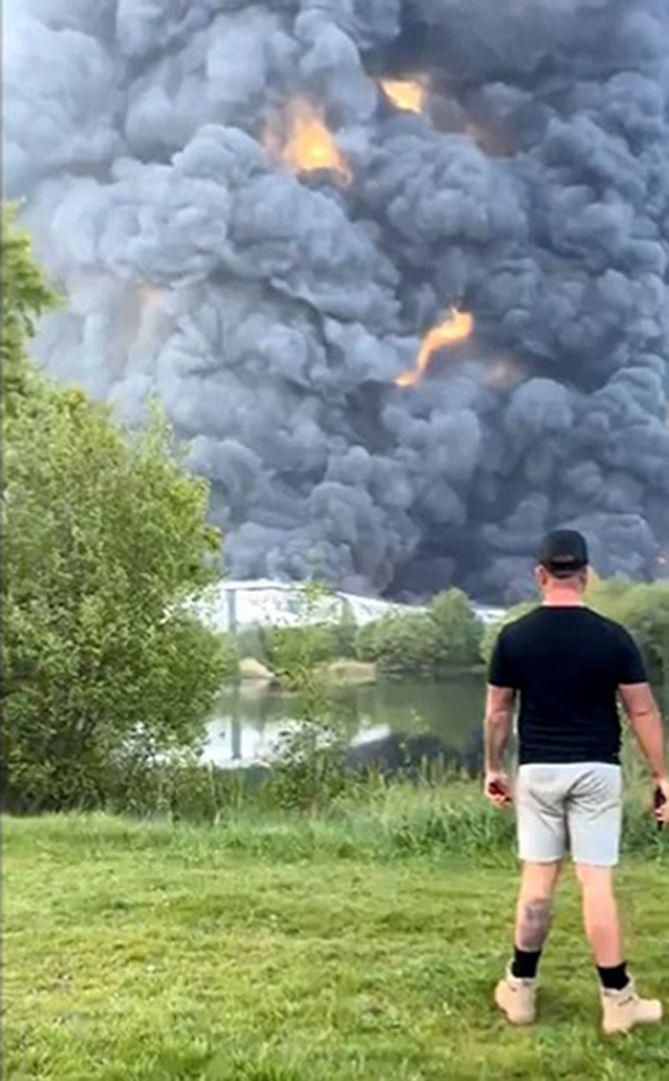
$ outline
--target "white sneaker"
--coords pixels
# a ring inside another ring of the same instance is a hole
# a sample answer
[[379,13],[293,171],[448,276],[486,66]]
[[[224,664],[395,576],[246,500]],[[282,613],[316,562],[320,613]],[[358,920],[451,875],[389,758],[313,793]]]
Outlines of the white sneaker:
[[515,977],[511,971],[511,966],[508,966],[505,978],[500,981],[496,987],[494,996],[496,1004],[506,1015],[510,1023],[520,1025],[533,1023],[536,1018],[537,979],[521,978]]
[[623,990],[601,989],[601,996],[603,1011],[603,1030],[605,1034],[610,1035],[631,1030],[635,1025],[657,1023],[662,1020],[663,1012],[662,1004],[659,1000],[645,999],[638,997],[634,983],[631,979]]

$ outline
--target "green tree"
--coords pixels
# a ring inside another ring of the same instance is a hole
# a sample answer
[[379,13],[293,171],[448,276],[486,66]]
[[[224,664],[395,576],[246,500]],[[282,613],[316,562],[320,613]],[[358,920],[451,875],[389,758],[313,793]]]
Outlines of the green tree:
[[360,629],[358,644],[358,655],[361,660],[375,661],[380,673],[390,679],[414,678],[419,680],[429,678],[436,674],[444,654],[437,625],[430,615],[421,612],[404,614],[392,612]]
[[42,314],[58,306],[60,298],[43,278],[39,269],[32,260],[29,235],[14,226],[14,206],[5,205],[2,216],[2,333],[0,349],[2,364],[3,419],[5,426],[28,395],[29,385],[34,393],[37,389],[27,350],[28,339],[34,335],[36,323]]
[[453,588],[438,594],[433,600],[430,606],[430,614],[436,625],[442,652],[440,663],[446,666],[466,666],[475,664],[478,660],[483,628],[481,620],[477,617],[466,595],[460,590]]
[[273,662],[283,684],[297,693],[294,702],[294,720],[280,733],[269,786],[272,797],[281,807],[297,807],[311,810],[328,805],[350,785],[346,769],[346,753],[350,737],[350,720],[345,709],[333,700],[321,670],[323,661],[332,659],[333,638],[330,627],[312,624],[311,620],[325,598],[330,596],[329,586],[317,581],[310,581],[301,588],[300,606],[307,625],[300,627],[274,629]]
[[356,652],[360,660],[376,662],[379,672],[391,679],[413,678],[424,679],[439,677],[454,667],[473,665],[478,662],[482,625],[476,616],[465,594],[455,588],[437,595],[427,611],[394,611],[359,628],[356,640]]
[[3,633],[3,763],[6,805],[16,808],[91,806],[102,803],[115,784],[171,752],[197,746],[227,663],[217,636],[194,617],[190,603],[219,575],[219,533],[205,522],[207,485],[184,472],[182,453],[156,406],[146,431],[132,438],[113,422],[106,407],[89,401],[81,390],[59,386],[38,373],[27,357],[27,342],[38,315],[55,302],[31,257],[29,241],[5,215],[5,268],[3,356],[10,366],[6,376],[11,397],[5,409]]
[[315,665],[329,661],[335,656],[335,636],[332,628],[324,624],[310,624],[303,626],[273,626],[265,629],[264,639],[268,664],[283,685],[290,689],[295,689],[295,681],[300,679],[304,663]]

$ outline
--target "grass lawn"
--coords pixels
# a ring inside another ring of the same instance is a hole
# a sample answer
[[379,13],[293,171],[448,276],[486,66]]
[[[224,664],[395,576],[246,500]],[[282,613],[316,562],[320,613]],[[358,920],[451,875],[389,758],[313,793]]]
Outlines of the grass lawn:
[[[493,1009],[490,993],[508,955],[517,868],[510,854],[464,859],[449,852],[387,857],[316,848],[310,857],[286,844],[256,848],[222,843],[223,828],[134,822],[97,815],[5,820],[5,972],[4,999],[5,1078],[50,1081],[163,1081],[186,1078],[219,1081],[441,1081],[448,1079],[607,1079],[660,1081],[669,1075],[669,1023],[610,1042],[600,1037],[596,979],[580,931],[578,904],[570,869],[561,885],[556,924],[544,959],[540,1023],[528,1030],[512,1030]],[[622,905],[629,925],[628,954],[645,990],[669,999],[669,927],[667,859],[629,854],[618,875]]]

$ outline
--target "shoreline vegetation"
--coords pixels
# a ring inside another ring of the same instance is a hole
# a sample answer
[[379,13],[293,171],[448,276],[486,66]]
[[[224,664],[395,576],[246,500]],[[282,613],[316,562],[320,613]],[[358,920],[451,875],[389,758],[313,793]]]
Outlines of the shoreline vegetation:
[[[265,679],[290,690],[290,673],[281,668],[285,654],[296,654],[305,649],[304,637],[310,637],[309,651],[326,676],[343,680],[430,680],[484,673],[500,627],[528,612],[538,601],[525,601],[508,609],[498,621],[484,625],[467,596],[455,587],[436,595],[427,611],[388,614],[359,627],[346,621],[289,627],[251,626],[234,633],[222,633],[228,660],[226,682]],[[638,583],[620,579],[596,580],[588,589],[586,601],[601,614],[625,624],[640,644],[653,684],[669,689],[669,581]],[[314,585],[305,583],[306,593]]]

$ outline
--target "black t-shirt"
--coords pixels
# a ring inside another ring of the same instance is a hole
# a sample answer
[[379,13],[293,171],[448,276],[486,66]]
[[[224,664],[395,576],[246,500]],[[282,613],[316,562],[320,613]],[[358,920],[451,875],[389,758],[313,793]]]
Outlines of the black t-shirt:
[[492,685],[517,689],[520,694],[520,710],[518,723],[520,763],[562,763],[588,761],[619,763],[620,725],[616,697],[618,685],[646,682],[647,678],[640,652],[630,634],[620,625],[597,614],[585,606],[555,607],[545,605],[503,628],[499,636],[490,665],[489,680]]

